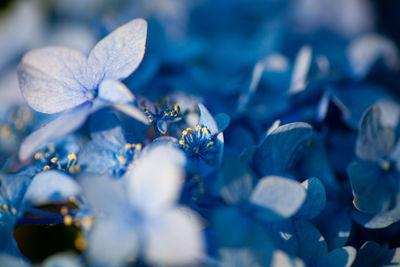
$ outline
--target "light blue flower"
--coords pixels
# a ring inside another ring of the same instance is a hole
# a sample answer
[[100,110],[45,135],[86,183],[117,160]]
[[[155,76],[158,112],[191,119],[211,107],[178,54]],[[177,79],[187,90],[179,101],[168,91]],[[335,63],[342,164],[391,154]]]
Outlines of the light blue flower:
[[32,134],[25,139],[21,146],[19,156],[22,161],[26,160],[49,140],[72,132],[83,124],[90,113],[102,106],[110,105],[146,123],[146,117],[135,106],[130,104],[134,100],[134,96],[119,80],[126,78],[137,68],[143,58],[146,40],[147,24],[143,19],[135,19],[117,29],[102,40],[92,49],[88,57],[76,50],[62,47],[47,47],[28,52],[22,59],[18,69],[19,84],[23,95],[30,106],[39,112],[48,113],[54,113],[65,111],[61,116]]
[[199,220],[190,210],[180,207],[176,204],[180,193],[183,175],[183,170],[185,159],[183,154],[177,149],[160,145],[148,150],[136,161],[134,166],[126,173],[122,179],[117,180],[106,177],[86,176],[81,179],[87,198],[95,213],[96,222],[92,231],[89,236],[89,256],[91,261],[98,264],[117,265],[136,258],[144,259],[147,263],[156,264],[178,265],[193,263],[201,259],[204,248],[204,243]]

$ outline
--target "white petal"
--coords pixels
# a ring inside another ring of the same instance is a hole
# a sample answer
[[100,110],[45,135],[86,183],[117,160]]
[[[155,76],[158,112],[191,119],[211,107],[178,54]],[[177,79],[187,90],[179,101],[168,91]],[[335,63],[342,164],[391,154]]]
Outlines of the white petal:
[[149,152],[138,159],[135,165],[125,176],[129,190],[128,195],[130,197],[131,203],[144,212],[148,214],[153,214],[158,212],[164,208],[171,206],[178,199],[181,187],[183,175],[183,166],[185,159],[182,152],[170,146],[163,146],[159,145],[149,150]]
[[37,130],[24,139],[20,147],[19,152],[19,159],[22,161],[29,159],[32,155],[40,149],[44,147],[50,140],[58,138],[66,135],[72,132],[80,127],[86,120],[90,112],[91,107],[91,103],[87,102],[71,110],[67,111],[54,120],[49,123],[45,126]]
[[85,91],[87,86],[85,77],[87,61],[85,56],[77,50],[61,47],[48,47],[28,52],[22,59],[18,69],[19,84],[23,95],[30,106],[37,111],[45,113],[56,113],[76,106],[86,101]]
[[101,263],[102,266],[119,266],[122,262],[135,259],[138,247],[138,237],[132,226],[117,220],[108,219],[106,220],[101,220],[97,221],[89,237],[89,256],[92,261],[96,263]]
[[138,66],[141,62],[144,56],[147,32],[147,22],[142,19],[136,19],[116,29],[97,44],[92,50],[88,58],[89,71],[94,82],[100,82],[102,78],[109,79],[122,79],[128,77]]
[[201,228],[200,223],[195,214],[186,214],[177,209],[174,209],[158,216],[153,221],[147,229],[145,233],[145,249],[144,254],[148,261],[155,264],[178,265],[193,263],[199,260],[203,253],[204,249],[204,239],[201,232],[198,230]]
[[130,102],[134,100],[134,97],[130,90],[122,83],[118,81],[114,80],[105,80],[100,84],[99,89],[99,97],[103,100],[113,103],[118,104],[125,104]]
[[24,201],[27,201],[36,205],[47,204],[53,202],[62,202],[67,200],[71,196],[77,196],[81,191],[79,184],[72,178],[60,172],[56,171],[46,171],[38,174],[34,177],[24,197]]

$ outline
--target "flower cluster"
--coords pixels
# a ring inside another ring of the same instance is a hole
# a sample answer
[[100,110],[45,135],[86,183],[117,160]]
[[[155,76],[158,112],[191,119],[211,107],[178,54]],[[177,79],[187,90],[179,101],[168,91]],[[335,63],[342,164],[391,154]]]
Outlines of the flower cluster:
[[0,60],[0,266],[273,266],[357,267],[372,266],[400,266],[400,68],[399,39],[395,32],[397,20],[391,13],[400,5],[366,0],[307,0],[285,1],[251,0],[156,0],[114,1],[70,0],[36,1],[14,0],[0,4],[0,49],[4,54]]

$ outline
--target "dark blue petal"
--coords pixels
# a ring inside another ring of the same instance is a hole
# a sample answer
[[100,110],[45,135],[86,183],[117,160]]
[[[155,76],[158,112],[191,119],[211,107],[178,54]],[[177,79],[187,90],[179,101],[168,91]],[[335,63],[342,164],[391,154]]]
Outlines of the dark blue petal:
[[306,190],[306,198],[303,204],[300,208],[295,215],[296,218],[303,219],[311,219],[317,216],[324,209],[326,201],[326,196],[324,187],[322,183],[319,179],[315,178],[310,178],[302,183]]
[[265,140],[261,144],[254,155],[253,162],[255,168],[261,176],[272,174],[279,174],[288,172],[296,161],[298,156],[301,151],[310,141],[312,137],[312,128],[308,123],[291,123],[279,127],[266,136]]

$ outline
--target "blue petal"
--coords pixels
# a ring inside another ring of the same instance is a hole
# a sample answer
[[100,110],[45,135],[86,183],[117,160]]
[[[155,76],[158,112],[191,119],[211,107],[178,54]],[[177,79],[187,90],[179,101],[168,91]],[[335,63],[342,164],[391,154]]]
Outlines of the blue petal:
[[[338,184],[326,151],[325,144],[322,138],[318,136],[314,136],[313,141],[310,147],[304,154],[300,162],[296,166],[300,167],[302,177],[318,177],[323,184],[327,195],[327,197],[336,197]],[[348,162],[346,162],[347,167]]]
[[310,178],[302,183],[306,190],[306,197],[305,201],[301,207],[298,211],[295,216],[297,218],[307,219],[311,219],[317,216],[324,209],[326,201],[326,196],[324,187],[322,183],[319,179],[315,178]]
[[307,221],[304,220],[294,221],[295,230],[296,234],[299,244],[299,250],[298,254],[306,263],[310,264],[316,259],[322,257],[328,253],[328,248],[326,243],[323,237],[315,227],[314,225]]
[[218,129],[218,131],[221,132],[223,131],[229,126],[230,122],[230,118],[227,114],[223,113],[222,113],[215,115],[215,119]]
[[197,123],[201,126],[206,126],[212,135],[220,132],[218,128],[218,126],[214,118],[203,104],[199,104],[199,123]]
[[387,155],[388,157],[394,146],[395,140],[395,133],[393,128],[383,126],[381,122],[381,118],[382,114],[381,109],[377,106],[371,106],[364,114],[360,122],[359,129],[359,133],[356,145],[356,152],[357,156],[363,159],[374,161],[381,159]]
[[115,156],[115,148],[111,150],[105,146],[100,143],[91,141],[93,142],[88,142],[82,150],[79,155],[79,163],[86,172],[102,174],[106,174],[107,173],[112,174],[114,170],[118,167],[118,162]]
[[394,209],[376,214],[377,215],[372,215],[360,212],[356,210],[353,211],[353,217],[355,221],[363,226],[363,227],[371,229],[378,229],[385,228],[390,225],[399,221],[400,221],[400,203],[397,203],[396,207]]
[[324,210],[315,220],[316,225],[325,238],[328,245],[329,249],[333,249],[338,248],[344,246],[347,242],[350,235],[352,224],[352,219],[351,214],[347,207],[345,207],[336,202],[332,201],[328,201]]
[[350,164],[347,170],[350,180],[354,197],[354,206],[361,211],[372,214],[375,214],[381,211],[386,210],[392,207],[396,197],[393,193],[393,188],[391,188],[389,181],[392,177],[383,174],[379,166],[369,161],[358,160]]
[[29,186],[24,198],[24,202],[28,204],[39,205],[51,203],[57,203],[67,201],[69,197],[73,196],[77,196],[81,191],[79,184],[72,178],[60,172],[56,171],[45,171],[36,175]]
[[268,229],[270,237],[274,241],[274,245],[278,248],[283,250],[287,253],[291,255],[296,255],[299,249],[299,245],[294,227],[293,221],[290,219],[285,219],[287,220],[282,220],[274,222],[268,222],[266,225],[266,229]]
[[107,109],[102,109],[91,116],[90,123],[90,129],[92,138],[98,145],[113,151],[118,152],[126,143],[123,129],[121,123],[111,110]]
[[45,113],[54,113],[75,107],[88,100],[85,94],[85,88],[86,57],[78,51],[72,49],[60,47],[49,47],[31,51],[23,57],[18,68],[18,74],[19,84],[23,95],[30,106],[37,111]]
[[113,79],[117,80],[126,78],[138,67],[144,56],[147,31],[147,22],[142,19],[136,19],[118,28],[103,39],[92,49],[88,58],[88,72],[93,84],[99,83],[103,79]]
[[232,204],[247,200],[249,197],[253,189],[253,175],[250,169],[247,164],[238,158],[232,158],[224,160],[217,177],[217,181],[215,185],[215,189],[220,196],[228,203]]
[[316,266],[321,267],[350,267],[354,261],[357,253],[356,249],[352,247],[348,246],[345,247],[339,248],[338,248],[330,252],[322,257],[318,259]]
[[158,122],[157,120],[157,128],[159,132],[160,130],[160,133],[165,134],[166,134],[167,130],[167,122],[163,120],[159,120]]
[[253,160],[254,166],[260,175],[277,174],[281,174],[289,171],[297,159],[298,154],[308,143],[312,137],[312,127],[308,124],[298,122],[300,123],[292,123],[281,126],[274,130],[269,134],[266,137],[255,153]]
[[74,131],[80,127],[86,120],[90,112],[92,104],[90,102],[86,102],[73,109],[67,111],[57,118],[45,126],[32,133],[32,134],[25,138],[21,145],[19,152],[19,159],[22,161],[29,159],[32,155],[40,149],[44,147],[49,141],[53,139],[62,137]]
[[253,192],[250,198],[251,202],[258,205],[273,211],[283,217],[287,218],[293,215],[301,206],[306,198],[306,194],[304,188],[297,182],[286,178],[275,176],[268,176],[260,180]]
[[388,249],[386,245],[382,246],[375,242],[371,241],[367,241],[359,250],[356,258],[352,266],[356,267],[360,267],[369,266],[372,264],[375,266],[399,266],[400,262],[400,248],[392,249]]

